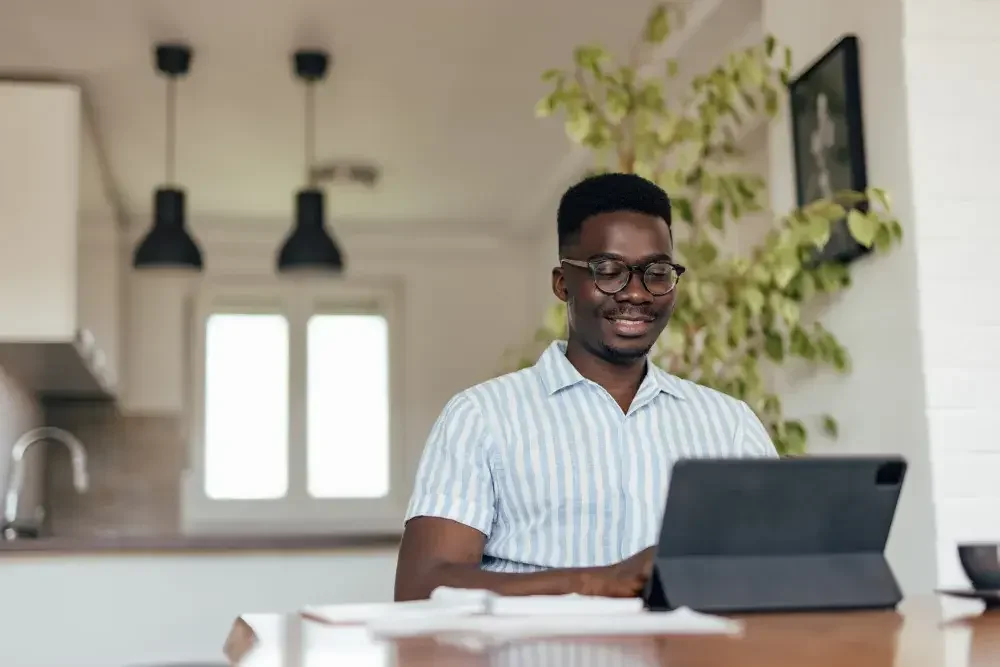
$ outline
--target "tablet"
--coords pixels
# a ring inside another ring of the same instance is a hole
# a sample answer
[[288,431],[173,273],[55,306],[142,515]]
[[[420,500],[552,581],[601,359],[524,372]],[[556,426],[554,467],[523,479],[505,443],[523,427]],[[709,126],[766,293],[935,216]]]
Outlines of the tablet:
[[903,597],[884,553],[908,464],[902,457],[806,457],[781,459],[683,459],[673,466],[652,573],[643,594],[647,607],[657,611],[686,606],[706,613],[894,608]]

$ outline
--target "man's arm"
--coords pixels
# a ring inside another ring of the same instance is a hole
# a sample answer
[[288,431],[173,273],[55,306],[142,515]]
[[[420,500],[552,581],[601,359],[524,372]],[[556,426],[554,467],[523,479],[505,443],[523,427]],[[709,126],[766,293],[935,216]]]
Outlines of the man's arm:
[[477,407],[465,396],[459,395],[450,401],[434,426],[421,457],[398,558],[394,594],[396,601],[426,599],[437,586],[486,589],[505,595],[559,594],[572,593],[614,596],[633,596],[640,592],[648,572],[645,556],[607,568],[582,568],[550,570],[536,573],[498,573],[483,571],[481,565],[485,544],[492,529],[496,508],[491,460],[492,444],[484,420]]
[[735,455],[745,457],[778,458],[778,453],[768,432],[756,414],[744,401],[740,401],[740,410],[734,438]]
[[436,517],[420,516],[412,519],[407,523],[400,549],[396,575],[395,600],[427,599],[437,586],[490,590],[507,596],[538,595],[554,595],[570,593],[593,594],[600,588],[601,568],[556,569],[532,573],[499,573],[481,570],[481,563],[486,537],[477,530],[453,521]]

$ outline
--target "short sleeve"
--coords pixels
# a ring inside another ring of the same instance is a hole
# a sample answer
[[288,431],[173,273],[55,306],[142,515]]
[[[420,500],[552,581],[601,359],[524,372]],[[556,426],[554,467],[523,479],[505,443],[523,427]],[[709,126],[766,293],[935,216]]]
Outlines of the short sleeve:
[[435,423],[423,450],[414,482],[414,489],[405,517],[406,521],[418,516],[446,518],[474,528],[488,537],[491,532],[495,514],[495,497],[490,453],[491,445],[483,416],[477,406],[465,394],[459,394],[449,401]]
[[738,456],[747,457],[778,458],[777,451],[770,436],[761,421],[749,406],[744,402],[740,400],[740,415],[738,420],[734,442],[734,449]]

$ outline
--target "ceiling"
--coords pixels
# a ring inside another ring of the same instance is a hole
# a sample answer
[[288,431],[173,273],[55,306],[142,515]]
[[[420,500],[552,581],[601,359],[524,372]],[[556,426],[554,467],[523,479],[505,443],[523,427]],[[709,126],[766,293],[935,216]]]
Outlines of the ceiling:
[[165,82],[154,71],[151,48],[160,40],[184,40],[195,49],[192,71],[178,86],[177,180],[188,190],[190,215],[239,220],[290,219],[294,193],[304,178],[303,88],[292,76],[290,53],[299,47],[328,48],[335,60],[328,78],[317,91],[317,160],[357,158],[377,162],[383,173],[375,190],[341,184],[330,189],[330,215],[360,221],[504,224],[524,213],[522,202],[538,197],[570,149],[558,121],[534,118],[534,103],[546,91],[538,76],[545,68],[567,64],[575,44],[596,40],[623,52],[638,32],[650,1],[612,2],[605,0],[44,0],[5,0],[0,30],[0,74],[74,79],[83,83],[112,182],[130,219],[148,217],[153,190],[163,179]]

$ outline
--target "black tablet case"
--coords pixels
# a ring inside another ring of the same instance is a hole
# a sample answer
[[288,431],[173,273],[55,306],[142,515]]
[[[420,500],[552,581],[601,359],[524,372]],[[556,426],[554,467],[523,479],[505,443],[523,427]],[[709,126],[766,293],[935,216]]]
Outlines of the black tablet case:
[[906,460],[896,457],[811,457],[788,459],[684,459],[674,465],[651,577],[643,595],[650,610],[668,610],[684,606],[707,613],[772,612],[895,608],[903,596],[885,557],[884,550],[907,468]]

